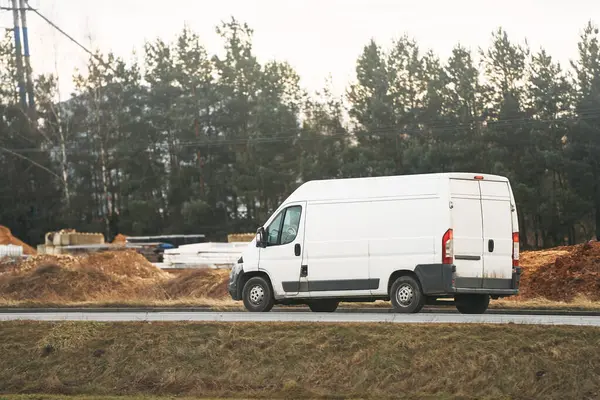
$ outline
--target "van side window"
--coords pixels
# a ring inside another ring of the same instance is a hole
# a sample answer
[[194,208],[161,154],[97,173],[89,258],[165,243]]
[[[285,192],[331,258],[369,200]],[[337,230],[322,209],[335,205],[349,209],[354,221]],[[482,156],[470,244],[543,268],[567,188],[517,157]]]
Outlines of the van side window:
[[268,227],[266,228],[267,238],[267,245],[270,246],[284,245],[293,242],[296,238],[298,232],[302,208],[301,206],[292,206],[281,211]]
[[283,225],[281,240],[282,245],[290,243],[295,240],[297,235],[300,221],[301,213],[301,206],[293,206],[286,209],[286,212]]

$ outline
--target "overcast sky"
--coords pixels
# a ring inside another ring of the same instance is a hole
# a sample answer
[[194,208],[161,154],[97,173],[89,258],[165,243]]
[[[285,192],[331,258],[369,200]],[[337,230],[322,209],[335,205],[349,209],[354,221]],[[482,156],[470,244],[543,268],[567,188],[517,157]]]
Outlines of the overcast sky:
[[[563,64],[576,57],[578,36],[589,19],[600,24],[600,2],[589,0],[516,0],[490,1],[484,0],[422,1],[388,0],[185,0],[173,1],[129,0],[30,0],[31,5],[87,46],[113,52],[128,59],[134,49],[140,50],[145,40],[159,37],[169,41],[187,24],[200,35],[209,52],[220,51],[222,44],[215,32],[215,26],[232,16],[249,24],[255,31],[254,50],[260,60],[278,59],[288,61],[301,76],[303,86],[309,90],[319,90],[331,74],[335,92],[342,93],[354,76],[355,61],[370,37],[386,47],[392,40],[406,33],[417,40],[423,48],[430,48],[442,57],[447,57],[455,44],[459,43],[474,50],[488,45],[491,32],[499,26],[505,27],[512,40],[523,42],[526,37],[533,50],[542,46]],[[28,13],[32,62],[35,73],[58,72],[61,79],[61,89],[63,97],[72,91],[71,77],[75,68],[85,66],[87,55],[33,13]],[[0,27],[12,27],[12,17],[8,11],[0,11]],[[0,5],[8,6],[11,0],[0,0]]]

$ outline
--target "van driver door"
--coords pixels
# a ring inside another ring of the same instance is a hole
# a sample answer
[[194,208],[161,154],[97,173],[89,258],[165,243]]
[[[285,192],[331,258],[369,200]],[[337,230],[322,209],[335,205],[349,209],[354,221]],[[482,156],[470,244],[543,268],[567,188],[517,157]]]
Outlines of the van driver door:
[[301,283],[301,274],[301,269],[303,253],[304,232],[306,208],[306,202],[295,202],[290,204],[279,212],[265,228],[266,247],[260,249],[259,270],[265,270],[271,279],[276,297],[292,297],[298,295]]

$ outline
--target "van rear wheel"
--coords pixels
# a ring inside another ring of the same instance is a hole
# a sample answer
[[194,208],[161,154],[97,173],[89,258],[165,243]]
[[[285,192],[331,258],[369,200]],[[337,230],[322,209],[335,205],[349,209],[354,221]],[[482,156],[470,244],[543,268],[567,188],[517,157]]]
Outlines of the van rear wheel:
[[393,306],[396,312],[405,313],[418,313],[423,307],[425,303],[425,297],[422,292],[419,282],[411,276],[400,276],[393,284],[390,291],[390,298]]
[[481,314],[485,313],[489,305],[490,300],[490,296],[486,294],[464,294],[460,295],[455,295],[455,305],[458,311],[463,314]]
[[245,308],[249,311],[254,312],[268,312],[274,307],[274,297],[270,285],[263,277],[257,276],[248,280],[244,286],[242,295]]
[[313,312],[334,312],[337,308],[339,304],[339,301],[335,300],[316,300],[308,303],[309,308]]

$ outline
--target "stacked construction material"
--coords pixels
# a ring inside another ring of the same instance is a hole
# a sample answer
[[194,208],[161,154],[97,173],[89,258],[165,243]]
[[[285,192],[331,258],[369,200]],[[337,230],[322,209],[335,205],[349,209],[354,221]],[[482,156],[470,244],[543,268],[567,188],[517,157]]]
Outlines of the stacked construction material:
[[232,234],[228,235],[228,242],[231,243],[250,242],[256,237],[256,233],[235,233],[237,234]]
[[103,233],[87,233],[77,232],[73,229],[65,229],[55,232],[48,232],[45,237],[45,245],[38,245],[38,253],[43,254],[71,254],[86,253],[107,250],[115,246],[105,243],[105,239]]
[[17,246],[10,244],[8,245],[0,245],[0,259],[7,257],[10,258],[19,258],[23,256],[23,247],[21,246]]
[[164,251],[164,260],[161,266],[163,268],[231,268],[237,261],[241,255],[243,249],[247,247],[248,243],[200,243],[180,246],[174,249],[168,249]]

